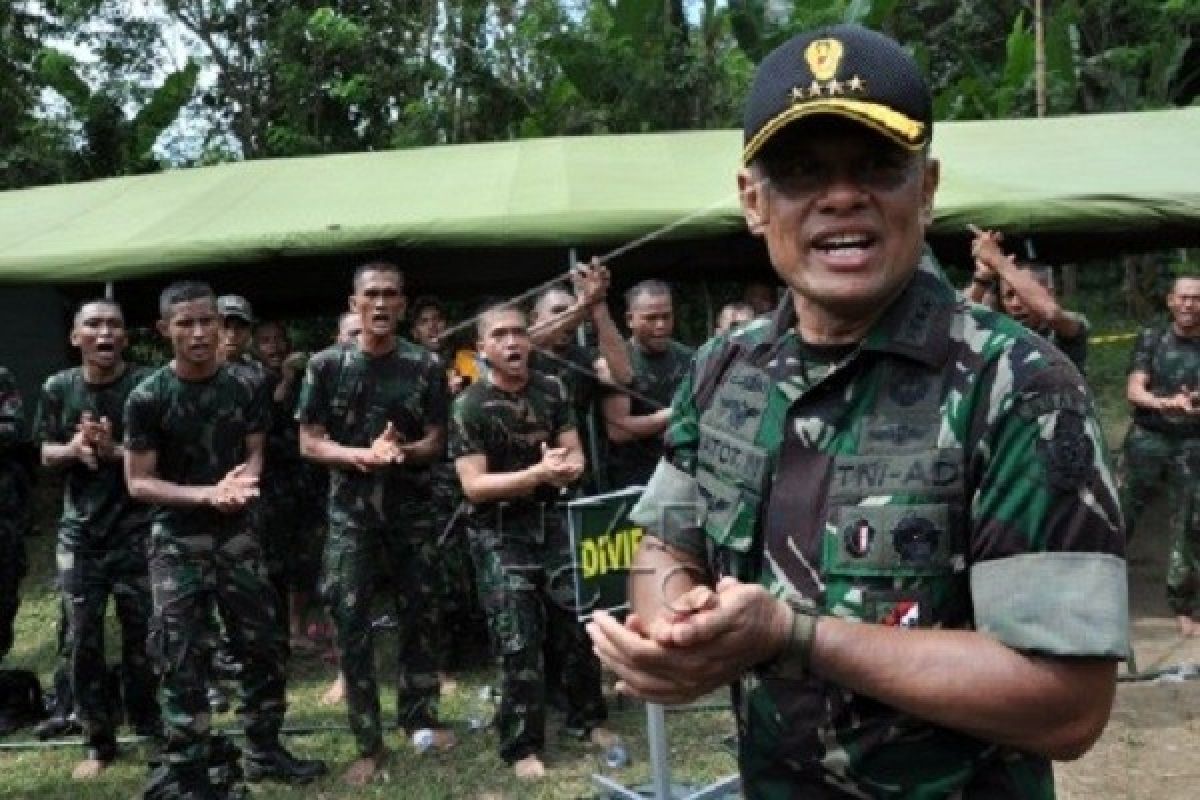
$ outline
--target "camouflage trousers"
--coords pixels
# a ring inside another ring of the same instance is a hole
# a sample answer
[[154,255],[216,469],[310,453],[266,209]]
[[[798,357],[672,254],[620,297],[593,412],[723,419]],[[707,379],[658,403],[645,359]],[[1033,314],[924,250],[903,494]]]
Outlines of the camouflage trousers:
[[[375,667],[372,617],[374,592],[386,588],[389,602],[394,603],[397,623],[397,702],[399,723],[408,731],[437,726],[437,704],[440,690],[435,651],[435,570],[437,551],[432,519],[420,510],[392,516],[390,526],[365,528],[331,519],[325,550],[322,593],[328,603],[336,628],[336,638],[345,685],[350,724],[361,756],[376,754],[383,746],[379,693]],[[379,585],[376,579],[380,571],[385,569],[392,583]]]
[[1173,611],[1178,614],[1195,614],[1200,611],[1200,440],[1181,437],[1145,429],[1133,424],[1124,443],[1124,463],[1121,498],[1130,538],[1146,506],[1156,493],[1165,485],[1169,511],[1169,534],[1171,545],[1167,578],[1167,600]]
[[243,666],[240,675],[240,713],[251,749],[265,749],[275,745],[286,708],[284,667],[286,642],[277,618],[274,592],[266,578],[259,543],[254,533],[245,525],[205,535],[176,536],[155,526],[151,538],[149,560],[154,612],[151,651],[160,666],[162,702],[166,740],[162,759],[169,769],[180,774],[202,772],[210,757],[210,712],[206,690],[211,685],[210,664],[215,635],[211,621],[214,606],[223,623],[235,656]]
[[312,487],[303,481],[304,473],[299,472],[280,476],[268,475],[262,486],[262,497],[258,507],[256,528],[260,532],[267,571],[277,591],[312,593],[317,587],[323,543],[322,526],[324,520],[323,507],[309,499],[313,494]]
[[0,662],[8,654],[14,642],[14,625],[19,605],[19,584],[26,571],[26,561],[23,530],[13,519],[13,513],[8,509],[0,509]]
[[543,544],[536,533],[516,524],[502,532],[493,529],[471,528],[470,540],[481,604],[487,616],[494,652],[500,661],[503,674],[502,697],[496,720],[501,758],[510,763],[544,750],[545,738],[547,674],[558,674],[564,689],[567,708],[566,731],[581,738],[606,719],[607,712],[601,689],[601,668],[586,633],[576,617],[569,543],[559,524],[549,524]]
[[116,754],[115,719],[121,710],[110,707],[104,636],[106,606],[111,595],[120,625],[122,672],[126,707],[144,723],[159,715],[154,695],[157,682],[146,649],[152,600],[143,534],[122,542],[110,549],[84,547],[60,539],[56,552],[59,580],[67,616],[66,658],[79,721],[83,728],[85,744],[107,760]]

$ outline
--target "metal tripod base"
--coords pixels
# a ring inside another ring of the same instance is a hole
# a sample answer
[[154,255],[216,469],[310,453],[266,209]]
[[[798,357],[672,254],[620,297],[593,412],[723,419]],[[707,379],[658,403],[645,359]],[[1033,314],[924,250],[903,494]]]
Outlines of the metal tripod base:
[[736,775],[726,777],[694,791],[671,783],[669,756],[664,706],[654,703],[646,703],[647,735],[651,773],[650,794],[626,787],[605,776],[592,775],[593,783],[608,793],[610,797],[623,800],[714,800],[740,792],[740,776]]

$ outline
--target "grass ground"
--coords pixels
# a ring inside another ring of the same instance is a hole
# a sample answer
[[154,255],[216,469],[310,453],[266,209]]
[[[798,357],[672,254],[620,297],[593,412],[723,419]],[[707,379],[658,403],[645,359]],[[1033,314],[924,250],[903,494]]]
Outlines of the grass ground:
[[[493,796],[507,798],[583,798],[595,796],[588,777],[599,770],[629,785],[647,780],[643,718],[639,708],[614,709],[612,725],[625,738],[635,763],[614,773],[603,768],[598,753],[555,737],[552,722],[549,778],[534,785],[518,784],[494,754],[494,736],[460,729],[461,746],[449,754],[418,756],[398,732],[389,734],[388,743],[396,752],[384,782],[356,791],[345,790],[335,776],[303,789],[256,787],[255,798],[393,798],[441,800]],[[1122,684],[1110,726],[1093,752],[1080,761],[1057,769],[1059,796],[1065,798],[1191,800],[1200,794],[1200,770],[1193,757],[1200,749],[1200,683]],[[11,751],[3,748],[27,737],[20,733],[0,742],[0,797],[4,800],[63,800],[84,796],[96,800],[134,797],[145,775],[143,746],[132,746],[124,759],[84,792],[69,780],[69,771],[80,754],[77,747]],[[1130,568],[1134,599],[1134,634],[1140,669],[1200,661],[1200,643],[1179,640],[1160,596],[1166,543],[1151,533],[1136,542]],[[29,541],[33,568],[25,583],[16,647],[5,666],[33,668],[47,685],[54,667],[57,600],[51,583],[53,492],[50,488],[41,497],[42,534]],[[678,712],[669,716],[672,758],[678,782],[703,783],[735,771],[735,760],[723,741],[734,728],[728,711]],[[1123,396],[1131,340],[1126,338],[1094,344],[1089,357],[1089,377],[1110,445],[1118,445],[1128,421]],[[346,723],[343,710],[322,708],[317,700],[333,676],[333,669],[317,661],[296,661],[290,678],[288,726],[335,727]],[[350,733],[333,730],[289,737],[289,745],[302,755],[323,757],[336,771],[354,756]],[[462,721],[480,686],[497,679],[489,670],[462,675],[460,688],[444,697],[443,715],[450,721]],[[1107,305],[1111,298],[1098,293],[1081,303],[1097,334],[1123,334],[1135,330]],[[387,637],[383,637],[380,676],[387,676]],[[218,728],[236,724],[231,714],[216,719]]]

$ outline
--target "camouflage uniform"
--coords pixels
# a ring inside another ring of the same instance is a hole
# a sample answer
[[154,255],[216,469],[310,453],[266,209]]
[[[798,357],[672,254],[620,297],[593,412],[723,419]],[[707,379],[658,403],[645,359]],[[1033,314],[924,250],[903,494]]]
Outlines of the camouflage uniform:
[[[675,400],[667,452],[633,517],[670,543],[707,563],[713,575],[760,583],[795,607],[872,624],[978,630],[1019,651],[1056,656],[1125,657],[1128,619],[1123,534],[1116,494],[1088,390],[1077,371],[1061,354],[1008,318],[961,300],[930,260],[924,260],[914,278],[858,345],[847,348],[810,347],[797,337],[792,304],[704,347]],[[1054,795],[1049,761],[928,723],[812,675],[783,677],[767,664],[748,671],[734,688],[743,790],[747,798],[1048,798]],[[700,516],[669,514],[671,507],[700,508]]]
[[23,467],[20,462],[19,449],[27,438],[22,400],[12,375],[6,368],[0,366],[0,661],[6,656],[13,643],[13,627],[19,604],[19,583],[26,571],[23,520],[28,499],[24,484]]
[[[392,577],[393,599],[398,610],[398,705],[400,721],[407,730],[436,726],[439,688],[433,643],[434,625],[437,548],[427,470],[399,465],[364,473],[351,469],[330,469],[329,528],[324,557],[323,593],[331,606],[346,686],[350,721],[361,756],[373,755],[382,747],[379,696],[375,674],[371,614],[376,575],[382,558]],[[404,442],[424,438],[426,426],[444,426],[447,405],[445,373],[423,348],[399,338],[394,351],[376,358],[363,353],[356,343],[336,346],[315,355],[309,362],[295,416],[300,423],[322,425],[332,440],[347,447],[366,447],[392,423]]]
[[1069,311],[1062,311],[1063,315],[1073,318],[1080,326],[1079,332],[1074,337],[1067,337],[1050,328],[1036,331],[1062,352],[1074,364],[1081,374],[1086,374],[1086,361],[1088,349],[1088,339],[1091,329],[1090,323],[1086,317],[1080,313]]
[[[155,505],[148,555],[155,614],[151,653],[160,666],[166,739],[163,758],[168,770],[181,780],[199,780],[210,759],[209,712],[206,690],[211,683],[212,615],[216,607],[240,664],[241,712],[251,751],[264,752],[275,747],[286,707],[284,666],[286,643],[276,612],[277,603],[265,572],[260,545],[252,526],[252,510],[226,514],[205,506]],[[155,371],[132,391],[125,408],[125,446],[129,451],[157,453],[157,475],[163,480],[186,486],[212,486],[247,458],[246,436],[265,432],[267,421],[261,393],[257,393],[224,364],[207,381],[182,381],[168,365]]]
[[[582,737],[606,718],[599,663],[575,614],[569,540],[558,505],[559,490],[545,486],[525,500],[471,505],[469,532],[481,603],[488,618],[493,647],[503,666],[503,695],[496,723],[500,734],[500,756],[510,763],[543,750],[545,729],[545,675],[548,661],[554,660],[567,693],[567,730]],[[486,380],[471,385],[454,403],[449,452],[452,459],[481,454],[486,455],[488,473],[507,473],[527,468],[541,461],[540,445],[576,427],[562,383],[535,372],[525,390],[515,394],[502,391]]]
[[[1122,494],[1128,529],[1132,535],[1148,501],[1165,482],[1169,497],[1171,551],[1167,580],[1168,602],[1177,614],[1196,614],[1200,609],[1200,497],[1200,416],[1180,414],[1172,415],[1140,407],[1134,409],[1133,421],[1124,443],[1124,477]],[[1140,333],[1132,354],[1130,372],[1141,371],[1149,375],[1148,390],[1159,397],[1173,395],[1185,388],[1195,390],[1200,384],[1200,338],[1178,337],[1169,325],[1146,329]]]
[[[673,395],[686,375],[695,351],[673,340],[666,351],[660,354],[649,354],[633,341],[628,344],[632,375],[630,386],[630,414],[635,415],[647,415],[670,406]],[[609,485],[614,489],[635,485],[644,485],[655,469],[663,450],[661,438],[655,437],[623,443],[610,443],[608,457]]]
[[[123,462],[105,460],[95,471],[77,461],[66,468],[62,516],[58,528],[56,560],[68,618],[66,649],[70,679],[86,743],[102,761],[115,757],[114,710],[108,704],[103,622],[109,595],[113,598],[121,628],[122,669],[126,691],[125,703],[136,725],[150,724],[159,713],[153,697],[156,681],[145,649],[152,606],[146,551],[150,525],[150,508],[131,500],[124,481]],[[114,441],[121,441],[124,405],[133,388],[149,374],[149,370],[129,366],[119,378],[105,385],[88,384],[81,367],[52,375],[43,386],[34,432],[39,443],[63,445],[71,441],[83,414],[89,411],[96,420],[107,418],[112,424]]]

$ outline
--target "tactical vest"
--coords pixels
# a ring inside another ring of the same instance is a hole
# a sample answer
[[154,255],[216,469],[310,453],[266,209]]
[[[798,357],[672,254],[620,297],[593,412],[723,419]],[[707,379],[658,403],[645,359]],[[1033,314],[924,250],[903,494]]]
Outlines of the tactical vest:
[[[957,589],[947,584],[965,569],[966,462],[963,448],[939,449],[942,398],[949,372],[896,356],[881,364],[861,363],[881,354],[858,351],[850,357],[860,363],[836,369],[795,397],[771,400],[771,394],[782,392],[787,364],[777,356],[782,338],[750,346],[732,339],[707,361],[697,379],[695,395],[700,431],[695,477],[708,512],[703,524],[709,543],[710,565],[717,576],[730,575],[744,582],[762,582],[765,557],[770,559],[792,587],[804,597],[837,601],[857,587],[864,587],[855,615],[865,621],[907,625],[930,624],[932,607],[951,605],[958,610],[942,621],[961,626],[966,620],[965,581]],[[850,380],[872,369],[884,370],[870,409],[857,420],[857,442],[851,455],[825,451],[799,431],[790,409],[803,398],[806,414],[838,419]],[[932,579],[941,602],[920,602],[923,586]],[[888,495],[887,503],[864,504],[864,499]]]

